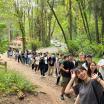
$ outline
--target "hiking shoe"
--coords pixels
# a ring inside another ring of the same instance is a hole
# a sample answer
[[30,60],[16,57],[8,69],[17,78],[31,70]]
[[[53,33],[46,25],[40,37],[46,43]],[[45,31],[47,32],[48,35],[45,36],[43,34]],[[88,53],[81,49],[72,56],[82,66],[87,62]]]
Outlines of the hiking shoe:
[[64,100],[64,96],[62,94],[60,97],[61,100]]
[[70,94],[65,94],[66,97],[71,98]]

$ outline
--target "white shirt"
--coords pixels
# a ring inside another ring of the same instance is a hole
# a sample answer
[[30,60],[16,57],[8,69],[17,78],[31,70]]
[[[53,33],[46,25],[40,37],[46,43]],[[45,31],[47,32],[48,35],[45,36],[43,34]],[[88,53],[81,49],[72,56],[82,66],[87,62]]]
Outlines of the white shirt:
[[104,59],[101,59],[98,63],[99,66],[103,66],[104,64]]
[[99,72],[100,72],[104,80],[104,68],[101,67],[102,66],[104,65],[104,59],[102,59],[98,62],[98,66],[100,66],[99,68]]
[[35,56],[36,62],[36,64],[39,65],[39,63],[40,57],[38,55],[36,58]]
[[48,58],[46,57],[44,57],[45,64],[48,64]]

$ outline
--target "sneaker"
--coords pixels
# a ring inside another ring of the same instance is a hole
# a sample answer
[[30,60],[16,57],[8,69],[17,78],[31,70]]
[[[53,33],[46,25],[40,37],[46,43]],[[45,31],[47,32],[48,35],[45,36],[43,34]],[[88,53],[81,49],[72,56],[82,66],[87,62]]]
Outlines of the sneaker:
[[46,78],[46,76],[43,76],[43,78]]
[[64,100],[64,96],[62,94],[60,97],[61,100]]
[[65,94],[66,97],[71,98],[70,94]]

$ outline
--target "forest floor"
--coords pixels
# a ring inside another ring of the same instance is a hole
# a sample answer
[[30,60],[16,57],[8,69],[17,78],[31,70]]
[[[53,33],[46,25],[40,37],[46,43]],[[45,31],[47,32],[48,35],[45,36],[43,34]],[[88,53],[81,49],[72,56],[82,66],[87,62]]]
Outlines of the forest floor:
[[38,92],[42,92],[37,95],[39,96],[28,95],[28,97],[27,95],[25,99],[20,101],[21,100],[18,100],[16,96],[5,96],[7,97],[0,96],[0,104],[73,104],[73,100],[70,98],[65,97],[65,100],[61,101],[63,100],[60,100],[60,95],[61,89],[60,85],[56,86],[58,85],[55,85],[56,79],[57,78],[51,77],[47,75],[46,76],[45,78],[41,78],[40,75],[40,73],[38,71],[36,72],[30,69],[32,68],[27,65],[24,65],[15,61],[15,60],[11,58],[11,59],[6,57],[5,55],[3,56],[1,57],[6,61],[7,61],[8,70],[9,69],[15,71],[16,71],[26,77],[26,79],[33,83],[34,85],[38,85],[39,86],[38,91]]

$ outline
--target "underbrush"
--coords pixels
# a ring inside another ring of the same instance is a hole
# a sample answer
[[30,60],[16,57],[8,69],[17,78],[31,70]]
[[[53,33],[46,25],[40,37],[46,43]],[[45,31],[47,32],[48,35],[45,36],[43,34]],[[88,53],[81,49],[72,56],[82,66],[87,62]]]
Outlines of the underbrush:
[[78,56],[78,54],[82,52],[86,54],[90,54],[95,57],[102,57],[104,50],[104,45],[100,44],[97,44],[93,42],[92,45],[88,40],[84,40],[79,39],[75,40],[72,40],[68,41],[69,45],[69,52],[73,54],[74,55]]
[[25,92],[30,93],[34,92],[35,91],[36,91],[37,86],[33,85],[28,81],[21,75],[15,72],[11,71],[9,71],[5,72],[5,70],[1,68],[0,69],[0,92],[2,93],[11,94],[9,93],[14,93],[14,94],[18,92],[19,91],[21,91],[25,93]]

